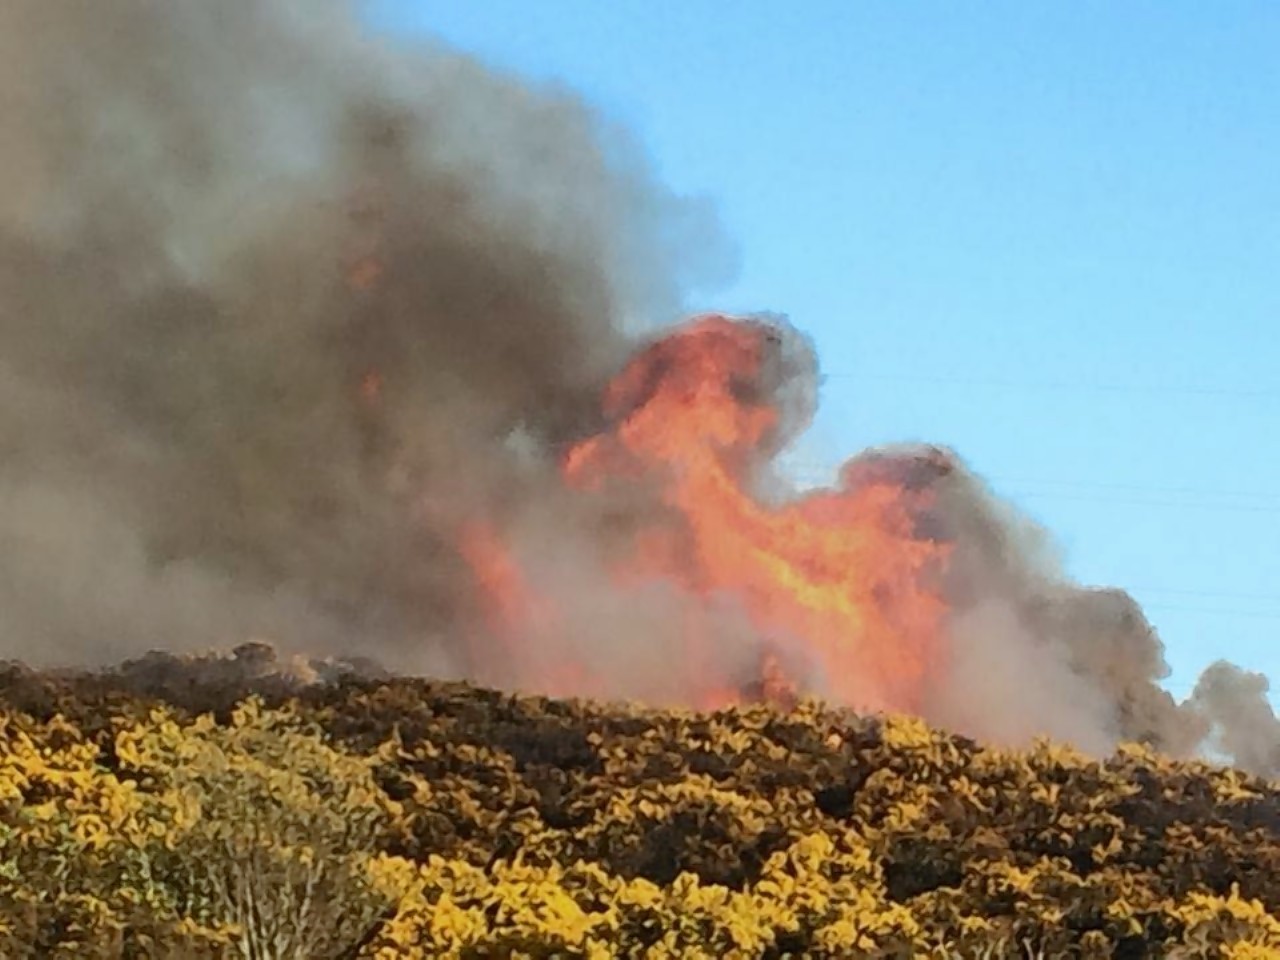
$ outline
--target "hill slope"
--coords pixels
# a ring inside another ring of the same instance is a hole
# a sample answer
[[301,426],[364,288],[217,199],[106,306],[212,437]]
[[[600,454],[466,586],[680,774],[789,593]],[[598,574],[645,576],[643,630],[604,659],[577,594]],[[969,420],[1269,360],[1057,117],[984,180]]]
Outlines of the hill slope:
[[160,658],[106,675],[39,675],[15,666],[0,674],[0,953],[7,957],[542,957],[1025,956],[1027,949],[1045,956],[1280,956],[1280,786],[1207,765],[1171,763],[1137,747],[1100,763],[1047,743],[1025,752],[996,751],[901,718],[867,719],[805,703],[786,713],[762,706],[707,715],[556,701],[418,680],[347,677],[308,686],[216,661],[187,666]]

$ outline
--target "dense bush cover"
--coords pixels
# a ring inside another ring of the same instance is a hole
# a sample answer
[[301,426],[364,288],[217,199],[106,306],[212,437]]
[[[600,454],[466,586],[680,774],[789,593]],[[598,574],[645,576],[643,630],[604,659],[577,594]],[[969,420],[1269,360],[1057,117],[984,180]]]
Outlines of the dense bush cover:
[[13,668],[0,675],[0,956],[230,958],[734,957],[1163,956],[1260,958],[1280,956],[1280,786],[1202,764],[1172,763],[1134,746],[1101,763],[1047,743],[1023,752],[988,749],[905,718],[859,718],[806,702],[784,712],[761,706],[704,715],[519,697],[452,684],[348,677],[306,687],[189,675],[156,683],[152,674],[52,677]]

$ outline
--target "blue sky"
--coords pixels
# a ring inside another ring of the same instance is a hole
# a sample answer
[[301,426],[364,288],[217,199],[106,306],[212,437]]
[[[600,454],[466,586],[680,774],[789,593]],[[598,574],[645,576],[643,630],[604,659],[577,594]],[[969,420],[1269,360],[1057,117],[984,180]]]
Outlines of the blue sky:
[[1219,2],[921,3],[583,0],[377,1],[375,22],[396,32],[436,35],[496,66],[573,88],[610,118],[633,129],[672,188],[711,197],[742,255],[737,279],[696,307],[783,312],[816,340],[826,374],[818,423],[792,460],[805,479],[821,480],[846,456],[872,443],[920,440],[952,445],[982,476],[1054,532],[1071,574],[1088,583],[1121,585],[1140,599],[1165,640],[1174,693],[1187,693],[1202,666],[1222,656],[1280,681],[1280,278],[1280,4]]

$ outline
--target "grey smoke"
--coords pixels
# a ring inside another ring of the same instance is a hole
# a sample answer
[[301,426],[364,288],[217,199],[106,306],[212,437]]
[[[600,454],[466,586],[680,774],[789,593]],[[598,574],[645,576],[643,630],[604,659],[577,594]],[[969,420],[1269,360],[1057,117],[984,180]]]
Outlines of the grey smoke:
[[[469,578],[455,548],[458,522],[483,514],[511,529],[541,588],[570,598],[563,624],[522,655],[537,661],[571,656],[613,679],[609,692],[680,700],[682,679],[666,670],[688,599],[656,585],[633,597],[611,593],[599,560],[651,504],[567,505],[553,475],[557,451],[593,428],[599,387],[630,351],[636,329],[678,315],[686,291],[724,277],[733,258],[705,204],[662,189],[636,146],[566,91],[532,87],[436,45],[399,46],[363,30],[351,5],[325,0],[9,0],[0,6],[0,655],[42,664],[105,664],[157,648],[183,652],[262,638],[293,652],[372,655],[394,668],[515,681],[522,663],[476,662],[456,640],[474,621]],[[1071,584],[1052,554],[1047,536],[994,498],[951,454],[889,450],[858,457],[849,477],[897,469],[934,486],[939,503],[920,531],[956,544],[945,587],[953,606],[951,659],[939,668],[926,710],[930,720],[1006,742],[1048,733],[1097,752],[1134,737],[1180,755],[1211,747],[1257,773],[1280,776],[1280,733],[1260,678],[1223,664],[1209,670],[1188,703],[1178,704],[1157,685],[1167,672],[1159,639],[1128,595]],[[776,392],[795,434],[812,412],[813,363],[800,344]],[[713,614],[721,653],[753,663],[751,628],[731,609]],[[761,489],[778,496],[776,477],[760,478]]]
[[1230,758],[1242,769],[1280,779],[1280,721],[1274,713],[1267,698],[1269,683],[1266,677],[1221,661],[1204,670],[1194,690],[1190,702],[1208,724],[1211,738],[1210,745],[1216,752]]
[[[518,446],[546,452],[583,431],[600,384],[626,350],[626,331],[678,311],[684,289],[732,265],[706,205],[674,196],[653,182],[640,151],[569,94],[526,86],[445,49],[399,47],[364,31],[347,4],[297,0],[215,3],[204,0],[13,0],[0,6],[0,530],[0,649],[39,662],[104,662],[154,647],[186,650],[262,636],[287,647],[337,650],[354,645],[416,669],[468,669],[449,655],[449,631],[468,611],[451,526],[465,512],[498,509],[541,481],[547,458],[520,456]],[[380,385],[375,403],[361,400],[361,385],[375,372]]]
[[1036,735],[1068,741],[1091,753],[1105,753],[1123,741],[1144,742],[1176,757],[1214,752],[1261,776],[1280,777],[1280,724],[1266,699],[1267,679],[1219,661],[1204,672],[1192,697],[1181,703],[1159,685],[1170,673],[1159,636],[1135,600],[1122,590],[1082,586],[1066,576],[1046,531],[994,496],[985,483],[949,451],[909,449],[868,454],[934,469],[935,515],[925,518],[931,532],[954,544],[944,585],[951,609],[951,661],[940,668],[929,708],[930,720],[992,739],[1019,744]]

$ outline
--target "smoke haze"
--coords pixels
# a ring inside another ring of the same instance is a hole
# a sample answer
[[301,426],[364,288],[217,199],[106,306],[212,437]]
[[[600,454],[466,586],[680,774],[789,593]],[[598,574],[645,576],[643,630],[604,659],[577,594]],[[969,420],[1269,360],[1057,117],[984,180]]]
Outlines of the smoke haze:
[[[569,652],[612,680],[610,694],[679,702],[687,693],[670,669],[689,599],[658,584],[620,595],[601,574],[601,559],[659,504],[638,496],[582,506],[561,490],[555,462],[563,447],[598,428],[600,391],[634,348],[636,331],[677,315],[688,290],[726,278],[734,258],[706,204],[665,191],[634,144],[567,92],[531,87],[442,48],[397,46],[364,32],[348,5],[308,0],[210,3],[205,0],[7,0],[0,12],[0,654],[34,663],[100,665],[155,649],[192,651],[260,637],[291,651],[369,655],[394,668],[519,684],[523,662],[477,661],[461,638],[479,624],[469,572],[456,547],[460,526],[475,515],[493,519],[537,570],[538,585],[566,614],[523,655],[551,661]],[[937,493],[920,533],[955,545],[943,588],[950,605],[950,656],[931,680],[927,719],[1005,742],[1048,733],[1097,752],[1134,737],[1184,755],[1207,745],[1255,772],[1280,776],[1280,728],[1266,701],[1266,680],[1223,664],[1209,670],[1189,702],[1177,705],[1157,684],[1167,671],[1158,637],[1128,595],[1069,584],[1036,527],[998,503],[951,453],[910,449],[869,452],[850,463],[846,484],[884,470],[905,471]],[[816,362],[802,337],[778,324],[793,350],[785,378],[765,385],[786,415],[778,448],[805,427],[816,395]],[[711,614],[713,653],[753,664],[751,626],[731,603]],[[780,495],[766,462],[752,467],[762,493]]]
[[441,531],[456,514],[510,500],[537,464],[518,470],[511,437],[544,451],[580,429],[605,376],[623,355],[627,322],[673,312],[699,261],[721,270],[714,223],[699,205],[667,194],[647,176],[642,157],[571,96],[529,89],[446,50],[401,51],[362,34],[344,5],[283,0],[228,4],[17,0],[0,12],[0,450],[0,627],[11,655],[104,662],[154,646],[185,649],[262,634],[284,644],[335,649],[357,637],[409,665],[454,621],[462,588]]

